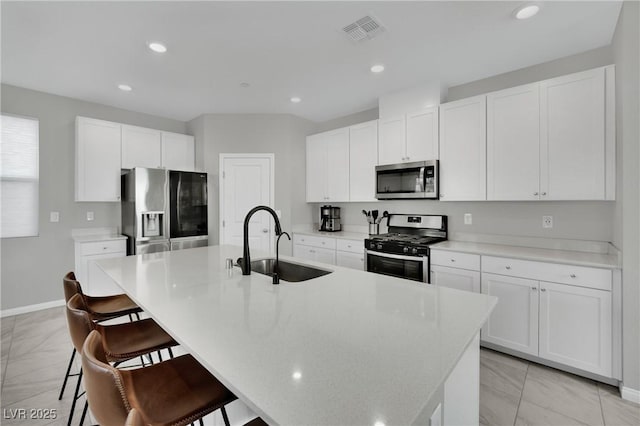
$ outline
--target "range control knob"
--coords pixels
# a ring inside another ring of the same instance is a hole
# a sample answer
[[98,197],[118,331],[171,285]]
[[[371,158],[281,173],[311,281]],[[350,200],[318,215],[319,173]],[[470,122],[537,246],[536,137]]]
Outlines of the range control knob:
[[417,248],[413,248],[412,250],[412,254],[414,254],[414,255],[418,253],[418,249]]
[[375,245],[372,241],[370,244],[369,242],[369,247],[370,249],[374,249],[375,247]]
[[380,250],[382,249],[382,244],[377,244],[377,249]]
[[404,247],[403,250],[404,253],[408,253],[409,249],[408,247]]

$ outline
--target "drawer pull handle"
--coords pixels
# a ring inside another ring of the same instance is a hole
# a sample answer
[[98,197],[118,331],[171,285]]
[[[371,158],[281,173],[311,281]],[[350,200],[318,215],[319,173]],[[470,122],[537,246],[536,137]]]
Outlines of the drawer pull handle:
[[349,248],[353,247],[351,245],[347,245],[348,249]]
[[511,269],[511,266],[506,266],[506,269],[509,270]]
[[541,289],[542,292],[546,292],[546,289],[545,288],[541,288]]
[[574,274],[570,274],[571,279],[572,278],[576,278],[576,275]]
[[531,288],[533,291],[537,290],[537,287],[533,286],[535,287],[531,287]]
[[107,250],[109,248],[107,247],[103,247],[103,250]]
[[455,259],[451,259],[451,262],[455,262]]

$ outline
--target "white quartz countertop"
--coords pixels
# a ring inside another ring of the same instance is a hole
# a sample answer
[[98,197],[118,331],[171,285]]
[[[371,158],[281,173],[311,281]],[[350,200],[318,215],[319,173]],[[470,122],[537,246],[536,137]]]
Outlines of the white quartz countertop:
[[431,250],[443,250],[483,255],[513,258],[536,261],[577,265],[613,269],[619,268],[618,256],[613,254],[608,254],[554,249],[525,247],[509,245],[481,243],[477,242],[454,241],[450,240],[443,242],[431,245]]
[[[389,425],[409,425],[421,418],[468,345],[483,325],[497,301],[495,297],[434,286],[372,273],[309,262],[304,263],[334,271],[325,276],[300,283],[271,284],[271,278],[254,272],[244,277],[239,268],[225,270],[225,258],[240,258],[243,248],[234,246],[210,246],[201,248],[101,260],[97,263],[137,303],[233,392],[269,423],[288,425],[373,425],[379,422]],[[285,260],[300,262],[282,255]]]
[[72,237],[75,242],[98,242],[120,240],[126,240],[127,238],[126,236],[117,234],[99,234],[95,235],[76,235]]

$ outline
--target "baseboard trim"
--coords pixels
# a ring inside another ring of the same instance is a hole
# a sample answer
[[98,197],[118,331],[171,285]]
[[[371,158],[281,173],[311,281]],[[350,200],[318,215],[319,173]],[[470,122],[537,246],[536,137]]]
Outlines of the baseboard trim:
[[64,306],[65,300],[63,299],[47,302],[20,307],[8,309],[0,311],[0,318],[2,318],[21,314],[28,313],[51,308],[60,306]]
[[624,387],[621,383],[620,387],[621,397],[626,400],[634,402],[640,404],[640,390],[632,389],[633,388]]

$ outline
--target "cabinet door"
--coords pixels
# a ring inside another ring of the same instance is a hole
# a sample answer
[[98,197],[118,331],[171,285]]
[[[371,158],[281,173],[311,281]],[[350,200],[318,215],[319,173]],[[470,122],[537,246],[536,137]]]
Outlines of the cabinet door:
[[324,172],[326,182],[326,191],[327,201],[337,202],[338,201],[349,201],[349,128],[343,128],[326,134],[325,139],[327,150],[327,160]]
[[121,167],[125,169],[130,169],[136,167],[159,168],[162,164],[162,152],[161,131],[134,126],[122,125],[122,160]]
[[323,134],[318,134],[307,137],[306,146],[306,202],[322,202],[326,201],[326,172],[327,152],[326,145],[323,140]]
[[195,171],[195,141],[194,136],[166,132],[162,132],[162,167],[172,170],[191,171]]
[[445,201],[468,200],[486,200],[486,96],[480,96],[440,105],[440,198]]
[[513,277],[483,273],[481,283],[482,293],[498,297],[498,303],[482,330],[482,340],[533,355],[538,355],[538,281]]
[[480,293],[480,272],[456,268],[433,265],[431,268],[430,283],[439,286]]
[[539,107],[539,84],[535,83],[493,93],[487,95],[487,199],[492,200],[537,200],[539,196],[540,130]]
[[298,244],[294,244],[293,247],[293,257],[301,259],[311,260],[314,261],[315,259],[315,254],[312,250],[312,247],[304,245]]
[[97,202],[106,201],[120,201],[121,137],[121,124],[82,117],[76,117],[76,188],[75,201],[92,201]]
[[122,293],[122,289],[94,262],[97,260],[118,257],[123,257],[127,254],[124,252],[112,253],[100,255],[84,256],[82,261],[86,263],[86,281],[81,283],[86,289],[87,294],[94,296],[107,296]]
[[379,126],[378,155],[378,164],[391,164],[400,163],[406,160],[406,139],[405,116],[388,119],[379,119]]
[[315,259],[314,260],[318,262],[334,265],[336,264],[336,251],[332,249],[329,249],[313,247],[311,249],[314,254]]
[[368,122],[349,127],[349,191],[350,201],[375,201],[375,166],[377,165],[378,153],[378,120]]
[[578,200],[605,199],[605,90],[604,69],[601,68],[557,78],[541,82],[541,154],[542,158],[541,179],[541,191],[547,194],[541,199],[558,200]]
[[359,254],[350,252],[336,251],[336,264],[339,266],[360,270],[364,270],[364,252]]
[[406,115],[406,155],[408,161],[421,161],[439,159],[438,107],[433,107]]
[[612,372],[612,309],[611,292],[547,282],[540,282],[540,357],[605,376],[610,377]]

